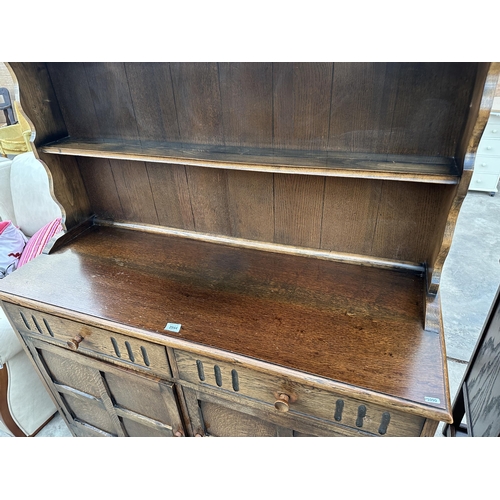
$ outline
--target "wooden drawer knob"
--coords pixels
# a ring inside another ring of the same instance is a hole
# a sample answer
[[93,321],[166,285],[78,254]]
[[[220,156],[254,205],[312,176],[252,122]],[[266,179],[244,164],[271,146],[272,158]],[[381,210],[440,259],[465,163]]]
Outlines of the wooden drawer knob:
[[81,335],[77,334],[72,340],[68,341],[67,342],[68,347],[73,350],[77,350],[79,346],[79,345],[84,338]]
[[280,394],[278,398],[274,404],[275,408],[280,412],[284,413],[288,411],[289,409],[289,396],[285,394]]

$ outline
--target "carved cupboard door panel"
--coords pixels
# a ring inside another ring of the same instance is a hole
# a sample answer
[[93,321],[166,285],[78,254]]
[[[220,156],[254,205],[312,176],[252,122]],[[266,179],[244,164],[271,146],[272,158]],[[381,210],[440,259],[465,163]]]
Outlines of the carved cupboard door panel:
[[135,373],[34,339],[26,338],[27,342],[36,362],[74,433],[78,436],[128,436],[135,437],[184,435],[184,432],[172,383],[156,378]]

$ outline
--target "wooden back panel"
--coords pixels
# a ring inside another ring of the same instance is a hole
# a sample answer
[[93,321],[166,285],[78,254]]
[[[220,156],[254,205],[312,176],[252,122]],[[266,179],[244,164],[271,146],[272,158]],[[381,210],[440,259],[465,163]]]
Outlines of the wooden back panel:
[[377,180],[278,174],[227,170],[188,166],[88,158],[77,158],[78,163],[94,210],[103,218],[164,226],[280,244],[364,255],[420,263],[428,259],[436,243],[431,236],[442,233],[446,219],[442,214],[447,212],[457,186],[403,182],[386,182]]
[[154,63],[48,63],[47,68],[70,136],[84,138],[120,138],[130,140],[175,142],[307,150],[403,154],[431,156],[454,156],[464,126],[477,72],[477,63]]
[[[252,148],[274,148],[278,150],[326,151],[374,155],[406,155],[410,161],[425,161],[425,157],[456,157],[459,169],[463,167],[465,152],[478,109],[468,110],[472,100],[480,96],[488,70],[488,64],[466,63],[12,63],[20,84],[21,100],[37,131],[35,143],[39,145],[69,136],[82,139],[203,144]],[[178,228],[296,246],[337,251],[432,265],[443,253],[443,235],[450,233],[456,218],[448,219],[457,191],[457,186],[371,179],[332,178],[320,176],[275,174],[92,158],[74,158],[40,153],[53,175],[54,193],[66,210],[66,225],[68,229],[95,212],[99,217]]]

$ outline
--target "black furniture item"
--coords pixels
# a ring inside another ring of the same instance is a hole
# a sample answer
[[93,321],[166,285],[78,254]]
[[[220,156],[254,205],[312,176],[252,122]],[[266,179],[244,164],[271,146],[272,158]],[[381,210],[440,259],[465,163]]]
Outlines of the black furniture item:
[[[444,435],[450,437],[500,437],[500,288],[499,288],[478,341],[454,402],[452,411],[453,417],[453,424],[446,425],[443,430]],[[462,423],[465,414],[467,423]]]

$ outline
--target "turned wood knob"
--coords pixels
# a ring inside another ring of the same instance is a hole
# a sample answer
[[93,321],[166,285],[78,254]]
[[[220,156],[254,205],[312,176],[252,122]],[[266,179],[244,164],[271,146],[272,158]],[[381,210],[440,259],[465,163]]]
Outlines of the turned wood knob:
[[289,409],[289,396],[285,394],[280,394],[274,405],[276,409],[280,412],[284,413],[288,411]]
[[68,341],[67,342],[68,347],[73,350],[77,350],[79,346],[79,345],[84,338],[81,335],[77,334],[72,340]]

